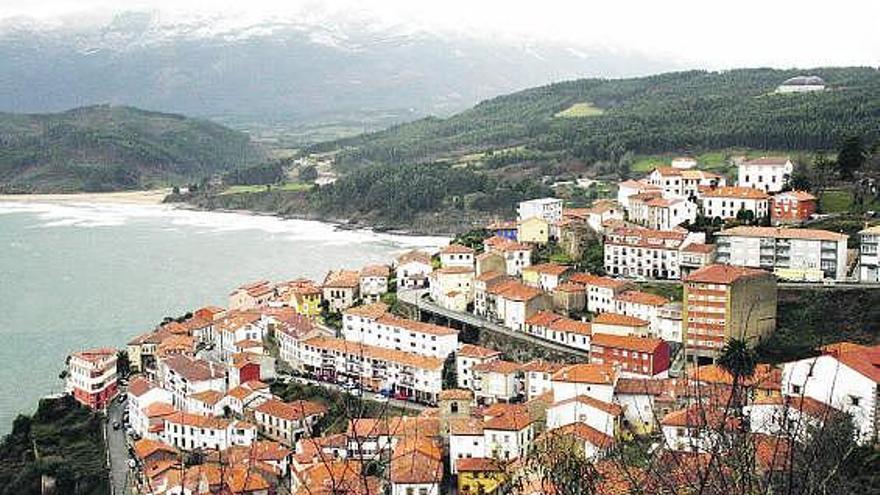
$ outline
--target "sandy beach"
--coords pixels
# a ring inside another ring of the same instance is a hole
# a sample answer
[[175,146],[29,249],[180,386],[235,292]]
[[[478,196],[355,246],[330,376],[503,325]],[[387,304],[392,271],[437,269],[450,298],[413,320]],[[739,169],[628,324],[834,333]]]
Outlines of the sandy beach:
[[98,193],[43,194],[0,194],[0,202],[27,202],[60,203],[69,202],[92,203],[114,203],[137,204],[160,204],[171,191],[169,188],[144,191],[129,191]]

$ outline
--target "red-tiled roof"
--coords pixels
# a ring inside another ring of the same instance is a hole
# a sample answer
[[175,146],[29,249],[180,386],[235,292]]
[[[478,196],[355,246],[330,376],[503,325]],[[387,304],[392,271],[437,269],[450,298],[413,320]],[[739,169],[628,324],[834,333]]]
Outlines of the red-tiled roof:
[[476,372],[490,372],[502,374],[511,374],[520,370],[520,365],[517,363],[501,360],[499,359],[473,365],[472,370]]
[[343,315],[350,315],[362,317],[375,320],[386,314],[389,308],[387,304],[380,302],[375,303],[352,307],[343,311]]
[[724,186],[706,190],[703,194],[704,197],[733,198],[740,199],[753,199],[757,200],[768,199],[768,194],[762,190],[745,187],[731,186]]
[[550,275],[559,276],[565,273],[571,269],[571,267],[564,265],[553,263],[543,263],[541,264],[533,265],[523,268],[523,271],[527,271]]
[[609,384],[613,384],[616,377],[616,372],[609,364],[596,364],[582,363],[566,366],[555,373],[552,377],[553,381],[580,383]]
[[851,344],[847,346],[841,345],[834,347],[826,346],[826,353],[832,353],[842,363],[858,372],[876,383],[880,383],[880,345],[876,345],[871,347],[865,346],[856,346]]
[[601,313],[592,320],[593,324],[599,324],[619,326],[641,327],[650,325],[648,321],[636,317],[614,313]]
[[616,289],[626,285],[630,283],[625,280],[616,279],[585,273],[575,273],[569,277],[569,281],[584,285],[591,285],[605,288]]
[[576,402],[593,408],[613,416],[619,416],[623,413],[623,409],[620,405],[606,402],[587,395],[580,395],[558,402],[551,407],[556,407]]
[[472,344],[463,344],[457,352],[457,355],[463,357],[476,358],[483,359],[501,355],[502,352]]
[[824,230],[775,227],[747,226],[738,226],[720,231],[715,235],[722,236],[757,237],[762,238],[794,239],[813,240],[842,241],[848,239],[847,235]]
[[658,347],[664,344],[663,340],[658,338],[627,336],[604,334],[593,334],[591,342],[593,346],[598,346],[629,350],[646,353],[654,353]]
[[457,472],[502,472],[504,469],[502,462],[493,458],[461,458],[455,460]]
[[299,400],[287,403],[276,399],[271,399],[259,405],[254,411],[274,417],[285,419],[291,421],[300,420],[312,416],[326,414],[327,408],[323,405],[312,401]]
[[582,422],[576,422],[567,425],[549,430],[541,438],[551,438],[555,437],[562,438],[572,437],[591,444],[599,448],[607,448],[613,445],[614,438]]
[[620,293],[614,299],[624,302],[627,302],[644,305],[653,306],[662,306],[668,303],[670,301],[662,296],[635,290],[631,290]]
[[772,274],[766,271],[758,269],[718,264],[713,264],[701,268],[691,273],[684,279],[687,282],[721,284],[729,285],[742,278],[767,276],[772,277]]
[[560,315],[549,311],[539,311],[534,314],[525,320],[526,325],[532,325],[542,327],[547,327],[553,322],[562,318],[564,318]]
[[457,244],[450,244],[439,250],[440,254],[474,254],[474,249],[463,245]]

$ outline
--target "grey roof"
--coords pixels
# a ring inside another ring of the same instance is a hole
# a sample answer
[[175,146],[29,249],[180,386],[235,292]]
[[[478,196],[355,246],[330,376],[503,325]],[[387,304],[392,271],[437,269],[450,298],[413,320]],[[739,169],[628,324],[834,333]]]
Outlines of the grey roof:
[[790,78],[786,80],[781,84],[784,86],[795,86],[818,85],[825,85],[825,81],[821,78],[817,76],[802,76],[804,75]]

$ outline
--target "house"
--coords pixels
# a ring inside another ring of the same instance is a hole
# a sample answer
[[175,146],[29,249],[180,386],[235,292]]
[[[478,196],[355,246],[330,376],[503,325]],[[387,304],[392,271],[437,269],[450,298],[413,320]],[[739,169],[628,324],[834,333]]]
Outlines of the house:
[[395,261],[395,272],[398,289],[416,289],[428,287],[428,275],[433,271],[433,267],[430,254],[414,250],[405,253],[397,257]]
[[579,284],[585,287],[586,293],[586,307],[588,311],[594,313],[615,312],[615,307],[614,299],[617,294],[628,289],[632,285],[627,281],[585,273],[575,273],[569,277],[569,282]]
[[696,204],[684,198],[654,198],[645,202],[646,209],[644,218],[639,221],[633,220],[635,222],[652,229],[659,230],[671,230],[686,222],[692,223],[696,220],[698,208]]
[[658,328],[656,336],[668,342],[674,342],[679,344],[683,344],[682,335],[682,324],[683,306],[681,302],[669,302],[660,308],[658,314]]
[[475,399],[474,392],[469,389],[445,389],[439,394],[438,405],[438,415],[440,422],[440,433],[443,438],[448,441],[451,429],[451,423],[456,420],[471,417],[475,406]]
[[458,494],[483,494],[490,495],[496,492],[507,480],[503,463],[493,458],[477,457],[452,459],[453,472],[458,474],[457,479]]
[[502,255],[505,262],[506,274],[510,276],[519,276],[524,268],[531,265],[531,258],[532,248],[527,244],[519,242],[515,242],[499,237],[490,237],[484,241],[484,250],[487,252],[496,252]]
[[859,442],[868,444],[878,440],[878,418],[877,411],[880,406],[880,397],[878,393],[880,381],[880,346],[865,346],[844,342],[823,347],[819,356],[786,363],[783,368],[782,385],[782,395],[794,397],[809,397],[833,407],[850,415],[858,434]]
[[621,377],[646,377],[651,378],[658,377],[662,378],[667,376],[670,365],[670,349],[668,343],[658,338],[614,335],[594,333],[592,337],[591,350],[591,363],[602,364],[610,364],[619,370]]
[[525,332],[538,337],[589,352],[590,348],[590,338],[593,330],[590,323],[578,321],[547,311],[539,311],[528,318],[525,323]]
[[321,335],[329,336],[309,318],[302,317],[295,320],[289,321],[277,327],[274,335],[278,343],[279,358],[285,362],[290,363],[296,360],[295,354],[298,349],[298,342],[313,337]]
[[361,300],[368,303],[379,301],[382,295],[388,292],[388,282],[390,274],[390,268],[385,265],[367,265],[360,271],[359,278],[359,292]]
[[808,440],[809,434],[815,431],[819,431],[826,422],[838,421],[845,416],[841,411],[825,403],[808,396],[777,396],[764,398],[751,402],[746,408],[751,432],[760,434],[793,438],[802,441]]
[[143,377],[139,376],[132,379],[129,385],[127,393],[128,397],[126,404],[126,409],[129,414],[129,421],[132,428],[140,437],[146,438],[151,425],[149,419],[145,413],[146,409],[155,404],[165,404],[169,410],[174,411],[170,404],[172,401],[172,397],[170,393]]
[[494,272],[501,274],[507,273],[507,265],[504,256],[498,252],[485,252],[475,257],[475,261],[476,277],[487,273]]
[[680,251],[679,268],[682,278],[699,269],[715,262],[716,252],[716,245],[696,242],[691,242],[682,247]]
[[474,282],[474,304],[473,313],[480,316],[488,316],[497,317],[497,299],[495,294],[489,292],[489,289],[498,284],[505,284],[515,280],[513,277],[505,276],[503,270],[499,272],[495,271],[487,271],[475,277]]
[[223,362],[229,362],[232,355],[246,350],[250,347],[260,347],[268,326],[268,321],[264,319],[260,313],[252,312],[231,312],[219,321],[215,322],[213,326],[213,349],[210,354],[216,359]]
[[554,290],[567,276],[572,271],[571,267],[554,263],[544,263],[536,265],[532,265],[523,269],[522,274],[522,279],[525,284],[549,292]]
[[763,157],[742,162],[738,166],[737,174],[738,178],[737,183],[739,187],[756,189],[770,193],[778,192],[787,186],[794,169],[794,163],[787,157]]
[[660,423],[665,442],[665,448],[671,451],[701,453],[709,452],[717,446],[724,429],[736,426],[736,420],[717,407],[695,404],[685,408],[670,412],[661,419]]
[[516,363],[497,359],[493,359],[470,367],[473,377],[471,387],[479,404],[492,404],[498,402],[509,402],[520,395],[519,382],[520,365]]
[[487,231],[494,236],[505,238],[512,241],[517,241],[517,233],[518,229],[516,221],[496,221],[486,226]]
[[359,290],[360,286],[360,276],[359,272],[350,270],[338,270],[334,271],[330,271],[325,278],[323,285],[323,297],[328,303],[330,310],[338,312],[354,305],[356,301],[360,296]]
[[251,445],[257,438],[257,428],[252,424],[242,421],[203,416],[184,412],[167,415],[163,420],[162,440],[172,446],[184,451],[216,449],[224,450],[233,445]]
[[224,415],[224,408],[227,404],[225,393],[214,390],[207,390],[192,394],[186,398],[185,407],[182,409],[186,412],[204,416],[217,417]]
[[551,378],[551,384],[554,400],[558,402],[584,395],[609,403],[612,401],[614,389],[618,379],[618,373],[610,364],[580,363],[567,366],[555,372]]
[[645,179],[645,182],[660,189],[664,197],[677,197],[682,198],[687,196],[684,191],[684,182],[682,176],[683,170],[678,168],[665,166],[663,167],[657,167],[652,170]]
[[736,219],[745,214],[756,220],[769,216],[769,195],[762,189],[757,189],[749,187],[735,186],[726,186],[705,191],[702,196],[702,210],[705,217],[712,218],[719,218],[723,220]]
[[680,279],[680,250],[690,242],[703,242],[705,235],[678,231],[660,231],[637,227],[619,227],[608,232],[605,239],[604,254],[605,270],[610,275],[636,278],[657,279]]
[[486,457],[490,457],[502,460],[510,460],[522,457],[526,454],[535,436],[534,422],[525,405],[502,404],[497,407],[484,411],[484,421],[483,426]]
[[187,397],[197,393],[212,390],[225,393],[227,389],[227,380],[225,367],[214,362],[182,356],[172,356],[159,362],[159,382],[161,386],[172,394],[172,405],[179,409],[184,409],[187,404]]
[[776,325],[777,286],[775,276],[763,270],[718,264],[713,264],[691,273],[684,281],[683,310],[683,334],[688,361],[702,363],[714,359],[729,337],[747,338],[750,345],[755,345],[774,330]]
[[823,230],[770,227],[739,226],[717,232],[716,237],[717,250],[716,262],[731,265],[771,270],[780,278],[791,280],[804,280],[815,281],[825,279],[845,280],[847,274],[847,235]]
[[458,244],[450,244],[440,249],[439,255],[441,266],[445,268],[450,267],[464,267],[473,269],[475,252],[472,248]]
[[300,438],[311,436],[313,427],[317,421],[327,413],[327,409],[324,405],[314,402],[302,400],[286,402],[276,399],[272,399],[263,402],[254,409],[254,419],[259,432],[269,438],[288,446],[293,446]]
[[518,222],[517,242],[543,245],[549,242],[551,235],[551,224],[542,217],[535,216],[527,218]]
[[802,191],[787,191],[778,193],[772,197],[770,214],[771,222],[775,225],[789,223],[802,223],[812,217],[817,211],[817,198],[808,192]]
[[567,365],[561,363],[539,360],[530,361],[519,368],[523,374],[524,393],[526,401],[530,401],[552,390],[552,384],[551,380],[554,373],[555,373]]
[[96,348],[72,353],[69,357],[67,365],[66,390],[81,404],[93,410],[104,410],[117,394],[117,350],[112,348]]
[[880,282],[880,251],[878,251],[878,245],[880,245],[880,225],[871,226],[859,231],[860,244],[858,272],[860,281],[865,282]]
[[554,310],[558,310],[565,313],[580,312],[586,309],[586,287],[580,284],[571,282],[563,282],[556,286],[552,293],[553,302],[552,306]]
[[473,266],[453,266],[443,267],[433,271],[428,277],[431,297],[441,307],[455,311],[464,312],[474,299],[474,280],[475,274]]
[[640,318],[617,313],[600,313],[593,318],[592,323],[593,332],[599,334],[626,336],[634,336],[645,337],[651,334],[650,322]]
[[697,166],[698,164],[697,160],[692,157],[676,157],[671,160],[671,167],[679,169],[691,169]]
[[628,290],[616,295],[614,300],[615,306],[615,313],[635,317],[649,322],[650,326],[650,333],[658,336],[660,323],[659,318],[660,309],[671,301],[666,298],[658,295],[635,290]]
[[620,405],[598,399],[588,395],[579,395],[556,402],[547,409],[547,428],[551,429],[563,427],[579,423],[584,424],[608,437],[614,437],[619,429],[623,415],[623,409]]
[[408,352],[351,342],[337,338],[319,336],[297,342],[297,349],[290,364],[295,369],[327,381],[358,383],[364,388],[371,391],[388,390],[412,400],[434,404],[442,387],[442,376],[443,360],[434,357],[422,356]]
[[287,305],[293,308],[298,314],[309,317],[320,316],[323,290],[315,282],[310,280],[301,278],[288,282],[286,290],[287,300]]
[[662,195],[663,189],[659,186],[650,184],[645,180],[629,180],[618,183],[617,204],[618,202],[624,210],[629,211],[631,206],[629,200],[632,196],[648,192],[656,192]]
[[393,450],[390,461],[389,478],[391,485],[391,495],[413,495],[417,494],[432,495],[440,495],[440,485],[443,479],[443,465],[441,448],[431,439],[415,438],[400,442]]
[[264,280],[258,281],[243,285],[239,287],[234,291],[229,294],[229,302],[228,306],[229,310],[238,311],[253,309],[267,304],[275,295],[275,289],[268,281]]
[[458,346],[458,331],[450,328],[399,317],[388,312],[384,303],[351,308],[345,311],[343,315],[342,335],[345,340],[380,347],[443,359],[455,352]]
[[448,448],[451,472],[454,474],[458,473],[459,462],[465,459],[482,459],[486,457],[484,432],[483,425],[483,418],[471,417],[459,418],[450,420],[449,427],[449,446]]
[[520,202],[517,209],[518,217],[518,221],[521,222],[529,218],[538,217],[549,223],[557,222],[562,219],[562,208],[563,200],[555,198],[542,198]]
[[[606,226],[609,222],[620,221],[624,220],[624,210],[615,202],[604,200],[597,200],[591,207],[584,210],[586,223],[592,230],[600,234],[604,232]],[[565,215],[565,209],[562,214]]]
[[501,353],[497,351],[483,347],[471,344],[463,344],[456,353],[456,369],[457,385],[459,388],[473,390],[473,366],[491,361],[500,359]]
[[549,307],[550,302],[545,293],[539,289],[527,286],[517,281],[509,281],[491,286],[487,291],[487,297],[494,296],[496,305],[493,312],[490,306],[489,311],[489,317],[493,316],[499,320],[503,326],[516,330],[523,330],[527,319],[536,312]]
[[611,448],[614,444],[614,437],[588,425],[586,422],[574,422],[563,426],[549,430],[540,437],[538,441],[564,442],[569,441],[573,441],[573,446],[578,446],[583,455],[589,459],[594,459],[599,457]]
[[660,407],[664,395],[668,395],[668,385],[673,383],[668,380],[660,380],[648,378],[638,378],[620,377],[617,382],[614,391],[613,402],[622,406],[624,415],[623,420],[624,424],[629,429],[639,433],[647,433],[653,431],[658,422],[658,413],[661,418],[670,411]]
[[252,410],[267,401],[274,397],[271,393],[269,385],[256,381],[249,381],[231,389],[227,393],[225,401],[231,412],[243,417],[247,412],[249,417]]

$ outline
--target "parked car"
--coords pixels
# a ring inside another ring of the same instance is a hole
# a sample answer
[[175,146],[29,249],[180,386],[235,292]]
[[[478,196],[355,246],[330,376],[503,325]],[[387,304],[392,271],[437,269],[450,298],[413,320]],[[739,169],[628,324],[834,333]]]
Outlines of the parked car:
[[390,400],[389,399],[386,395],[380,394],[374,394],[373,400],[376,402],[381,403],[386,403]]
[[401,392],[397,392],[394,396],[395,399],[398,400],[405,401],[409,400],[409,397],[405,394]]

